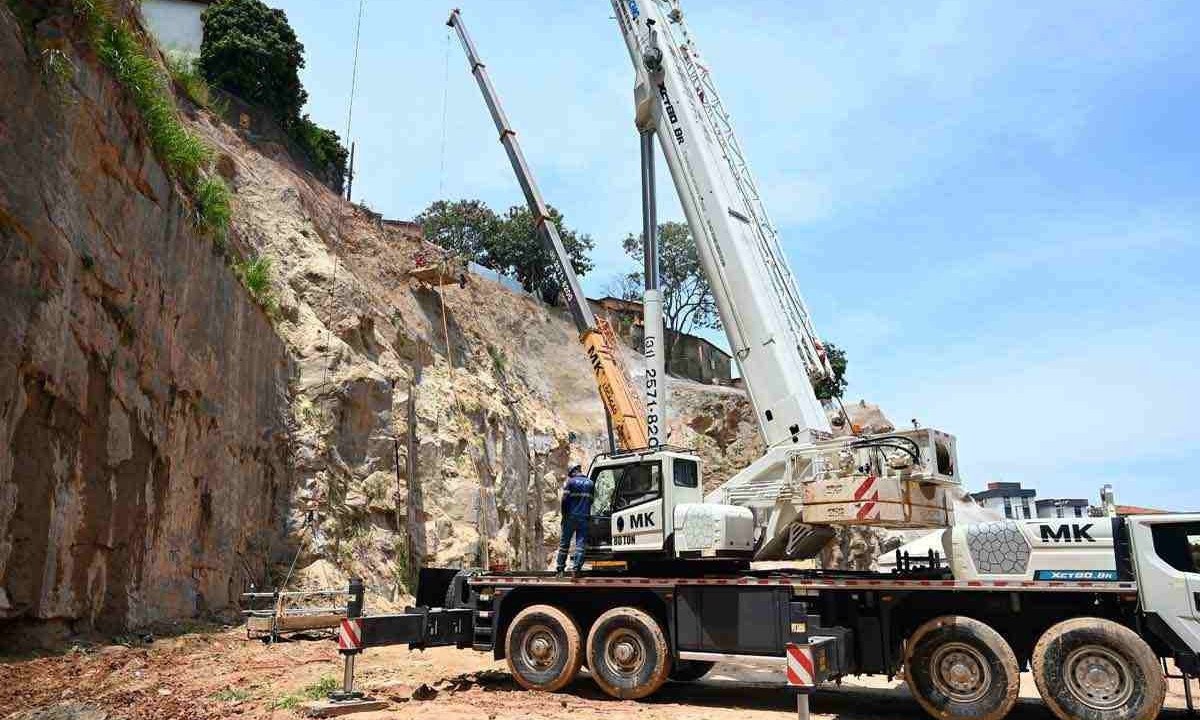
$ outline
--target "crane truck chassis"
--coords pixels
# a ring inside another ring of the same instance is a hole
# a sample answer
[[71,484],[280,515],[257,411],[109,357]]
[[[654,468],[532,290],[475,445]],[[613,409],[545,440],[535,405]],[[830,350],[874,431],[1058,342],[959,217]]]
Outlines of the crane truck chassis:
[[1031,670],[1042,699],[1061,720],[1152,720],[1164,704],[1169,659],[1185,682],[1200,674],[1200,515],[1157,515],[1119,518],[1007,521],[958,526],[947,532],[944,547],[949,554],[902,562],[892,573],[778,570],[711,573],[704,564],[678,562],[659,575],[590,570],[574,578],[539,572],[507,573],[428,568],[420,570],[416,607],[394,615],[362,615],[362,582],[351,582],[351,604],[339,635],[339,650],[348,657],[345,693],[353,691],[353,657],[367,648],[399,644],[415,649],[449,646],[480,651],[505,660],[516,682],[528,690],[557,692],[573,681],[583,666],[604,692],[621,700],[647,698],[669,680],[684,682],[700,679],[718,661],[738,660],[786,666],[787,685],[803,694],[846,676],[868,674],[903,677],[917,702],[934,718],[999,720],[1016,703],[1021,669]]

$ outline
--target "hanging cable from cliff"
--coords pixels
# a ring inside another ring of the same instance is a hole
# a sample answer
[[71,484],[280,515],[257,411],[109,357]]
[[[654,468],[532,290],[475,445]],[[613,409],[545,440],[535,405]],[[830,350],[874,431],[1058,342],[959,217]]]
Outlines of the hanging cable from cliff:
[[[360,53],[362,21],[364,16],[366,0],[360,0],[357,16],[355,34],[350,93],[348,102],[345,141],[349,143],[352,130],[353,110],[357,86],[357,77]],[[327,311],[326,356],[326,362],[323,374],[322,389],[327,386],[333,357],[332,343],[334,306],[336,291],[339,259],[335,253],[331,253],[333,257],[333,267],[331,277]],[[338,233],[339,239],[343,233],[345,218],[343,214],[338,221]]]
[[346,129],[344,140],[347,146],[351,147],[350,162],[346,180],[346,200],[352,200],[352,190],[355,171],[354,166],[355,162],[354,143],[351,138],[353,114],[357,85],[357,78],[361,39],[361,32],[366,0],[360,0],[355,34],[350,93],[348,103]]

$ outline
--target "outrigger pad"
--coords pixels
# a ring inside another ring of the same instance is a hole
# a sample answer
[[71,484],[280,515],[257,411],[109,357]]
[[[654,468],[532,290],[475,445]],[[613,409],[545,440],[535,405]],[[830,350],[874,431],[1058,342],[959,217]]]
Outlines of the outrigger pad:
[[370,698],[363,698],[358,700],[344,701],[337,701],[325,700],[308,703],[302,706],[304,717],[321,718],[335,717],[354,713],[384,710],[388,708],[389,702]]

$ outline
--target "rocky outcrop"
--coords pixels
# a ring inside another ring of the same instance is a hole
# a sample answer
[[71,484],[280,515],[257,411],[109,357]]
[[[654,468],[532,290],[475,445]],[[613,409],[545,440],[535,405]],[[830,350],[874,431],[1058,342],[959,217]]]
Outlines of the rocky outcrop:
[[[291,491],[287,395],[292,362],[264,312],[250,299],[212,242],[192,229],[190,205],[149,150],[135,108],[85,48],[59,43],[69,69],[49,74],[42,56],[6,6],[0,6],[0,336],[0,617],[59,621],[115,629],[229,608],[248,580],[263,576],[274,555],[284,554],[284,518]],[[37,31],[66,33],[47,20]]]
[[603,417],[594,382],[570,321],[561,311],[483,279],[469,276],[463,285],[427,286],[408,276],[420,257],[437,251],[402,225],[379,222],[377,217],[338,198],[272,146],[262,144],[205,114],[196,114],[194,125],[222,154],[221,164],[236,192],[233,246],[241,254],[271,259],[278,307],[276,329],[298,366],[292,410],[295,427],[296,486],[292,523],[301,530],[300,582],[329,583],[328,566],[364,575],[379,597],[398,597],[415,564],[471,565],[486,557],[495,566],[542,567],[557,538],[557,487],[570,460],[583,461],[603,446]]

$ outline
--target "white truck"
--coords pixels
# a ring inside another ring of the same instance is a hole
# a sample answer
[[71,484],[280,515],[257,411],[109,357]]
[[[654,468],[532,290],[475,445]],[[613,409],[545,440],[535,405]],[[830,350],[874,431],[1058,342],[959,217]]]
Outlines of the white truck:
[[[768,447],[763,457],[704,498],[701,466],[693,454],[660,445],[601,454],[588,470],[596,486],[590,571],[567,579],[548,573],[421,569],[416,607],[397,615],[362,615],[362,584],[356,581],[338,642],[348,661],[343,698],[353,697],[353,660],[364,648],[405,642],[415,649],[451,644],[504,658],[517,682],[530,690],[558,691],[573,681],[584,665],[602,690],[617,698],[646,698],[667,681],[696,681],[723,659],[779,664],[801,701],[822,683],[858,673],[903,676],[917,701],[935,718],[998,720],[1014,706],[1022,669],[1030,669],[1045,703],[1062,720],[1151,720],[1162,708],[1169,666],[1184,680],[1200,675],[1200,514],[955,523],[949,497],[960,483],[953,437],[933,429],[835,438],[809,379],[826,365],[820,345],[711,77],[693,43],[677,0],[610,0],[636,71],[637,125],[643,136],[643,179],[653,185],[651,136],[659,139]],[[900,557],[890,573],[752,569],[750,561],[809,556],[827,540],[830,526],[853,525],[944,528],[942,551],[919,559]],[[542,201],[457,10],[451,17],[531,207],[542,208]],[[653,193],[647,190],[647,239],[653,235]],[[596,333],[585,312],[580,334]],[[553,227],[542,232],[553,247]]]

